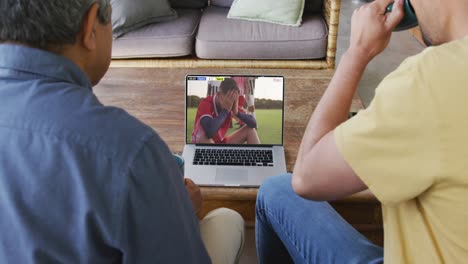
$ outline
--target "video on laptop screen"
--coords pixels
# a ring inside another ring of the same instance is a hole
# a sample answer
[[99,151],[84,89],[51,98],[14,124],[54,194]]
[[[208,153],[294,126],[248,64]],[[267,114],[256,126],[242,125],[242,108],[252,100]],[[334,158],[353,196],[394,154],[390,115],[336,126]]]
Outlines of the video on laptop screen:
[[283,141],[284,83],[284,78],[277,76],[193,76],[186,76],[186,89],[187,94],[186,103],[186,142],[190,144],[220,144],[239,145],[243,144],[254,145],[282,145]]

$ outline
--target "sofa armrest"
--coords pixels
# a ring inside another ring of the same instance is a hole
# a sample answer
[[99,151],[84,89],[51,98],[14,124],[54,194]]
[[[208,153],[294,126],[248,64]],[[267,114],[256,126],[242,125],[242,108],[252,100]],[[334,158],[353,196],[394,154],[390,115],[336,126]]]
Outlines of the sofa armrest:
[[339,21],[339,15],[341,4],[341,0],[324,0],[323,14],[327,24],[329,33],[328,32],[327,50],[326,61],[329,69],[334,69],[335,67],[336,51],[338,31]]

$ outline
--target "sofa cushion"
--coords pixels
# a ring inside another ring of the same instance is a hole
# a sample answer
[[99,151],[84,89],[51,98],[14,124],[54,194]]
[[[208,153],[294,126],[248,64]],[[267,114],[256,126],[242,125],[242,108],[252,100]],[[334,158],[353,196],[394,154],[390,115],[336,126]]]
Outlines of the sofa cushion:
[[177,17],[176,10],[172,9],[168,1],[169,0],[111,0],[112,8],[112,25],[114,38],[118,37],[126,33],[152,23],[174,19]]
[[228,18],[235,19],[241,19],[253,21],[260,21],[292,26],[299,26],[302,20],[302,16],[304,9],[304,0],[277,0],[273,1],[269,0],[235,0],[232,5],[227,16]]
[[201,19],[195,45],[196,55],[201,58],[212,59],[316,59],[326,57],[327,37],[327,28],[325,22],[320,14],[304,14],[301,27],[293,27],[261,22],[254,22],[241,20],[227,19],[228,8],[213,7],[213,6],[205,9]]
[[[318,13],[322,11],[323,5],[323,0],[305,0],[305,5],[304,12],[309,13]],[[230,8],[234,0],[211,0],[211,5],[213,6]]]
[[196,9],[200,9],[206,7],[208,4],[208,0],[170,0],[170,3],[173,8],[183,8]]
[[193,9],[177,9],[178,19],[149,25],[137,30],[128,33],[114,40],[113,43],[112,58],[143,58],[166,57],[172,57],[183,56],[192,54],[195,35],[201,15],[201,10]]

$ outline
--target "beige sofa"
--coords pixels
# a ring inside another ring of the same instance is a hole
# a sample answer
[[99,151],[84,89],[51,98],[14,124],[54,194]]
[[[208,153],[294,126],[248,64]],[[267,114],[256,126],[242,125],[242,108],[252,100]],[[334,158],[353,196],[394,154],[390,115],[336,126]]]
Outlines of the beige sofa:
[[340,0],[307,0],[301,27],[284,26],[270,23],[228,19],[226,17],[233,0],[207,0],[205,8],[177,9],[178,18],[174,20],[152,24],[128,33],[114,40],[112,66],[145,67],[182,67],[187,68],[210,67],[265,68],[286,68],[333,69],[335,65],[336,42],[339,18]]

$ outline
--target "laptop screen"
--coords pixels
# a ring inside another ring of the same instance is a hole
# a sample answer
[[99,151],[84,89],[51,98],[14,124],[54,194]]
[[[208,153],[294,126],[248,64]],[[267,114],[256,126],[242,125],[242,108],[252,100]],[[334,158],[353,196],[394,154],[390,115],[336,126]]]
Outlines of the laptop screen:
[[186,144],[258,145],[283,145],[284,94],[284,77],[278,76],[227,75],[187,75],[186,80]]

